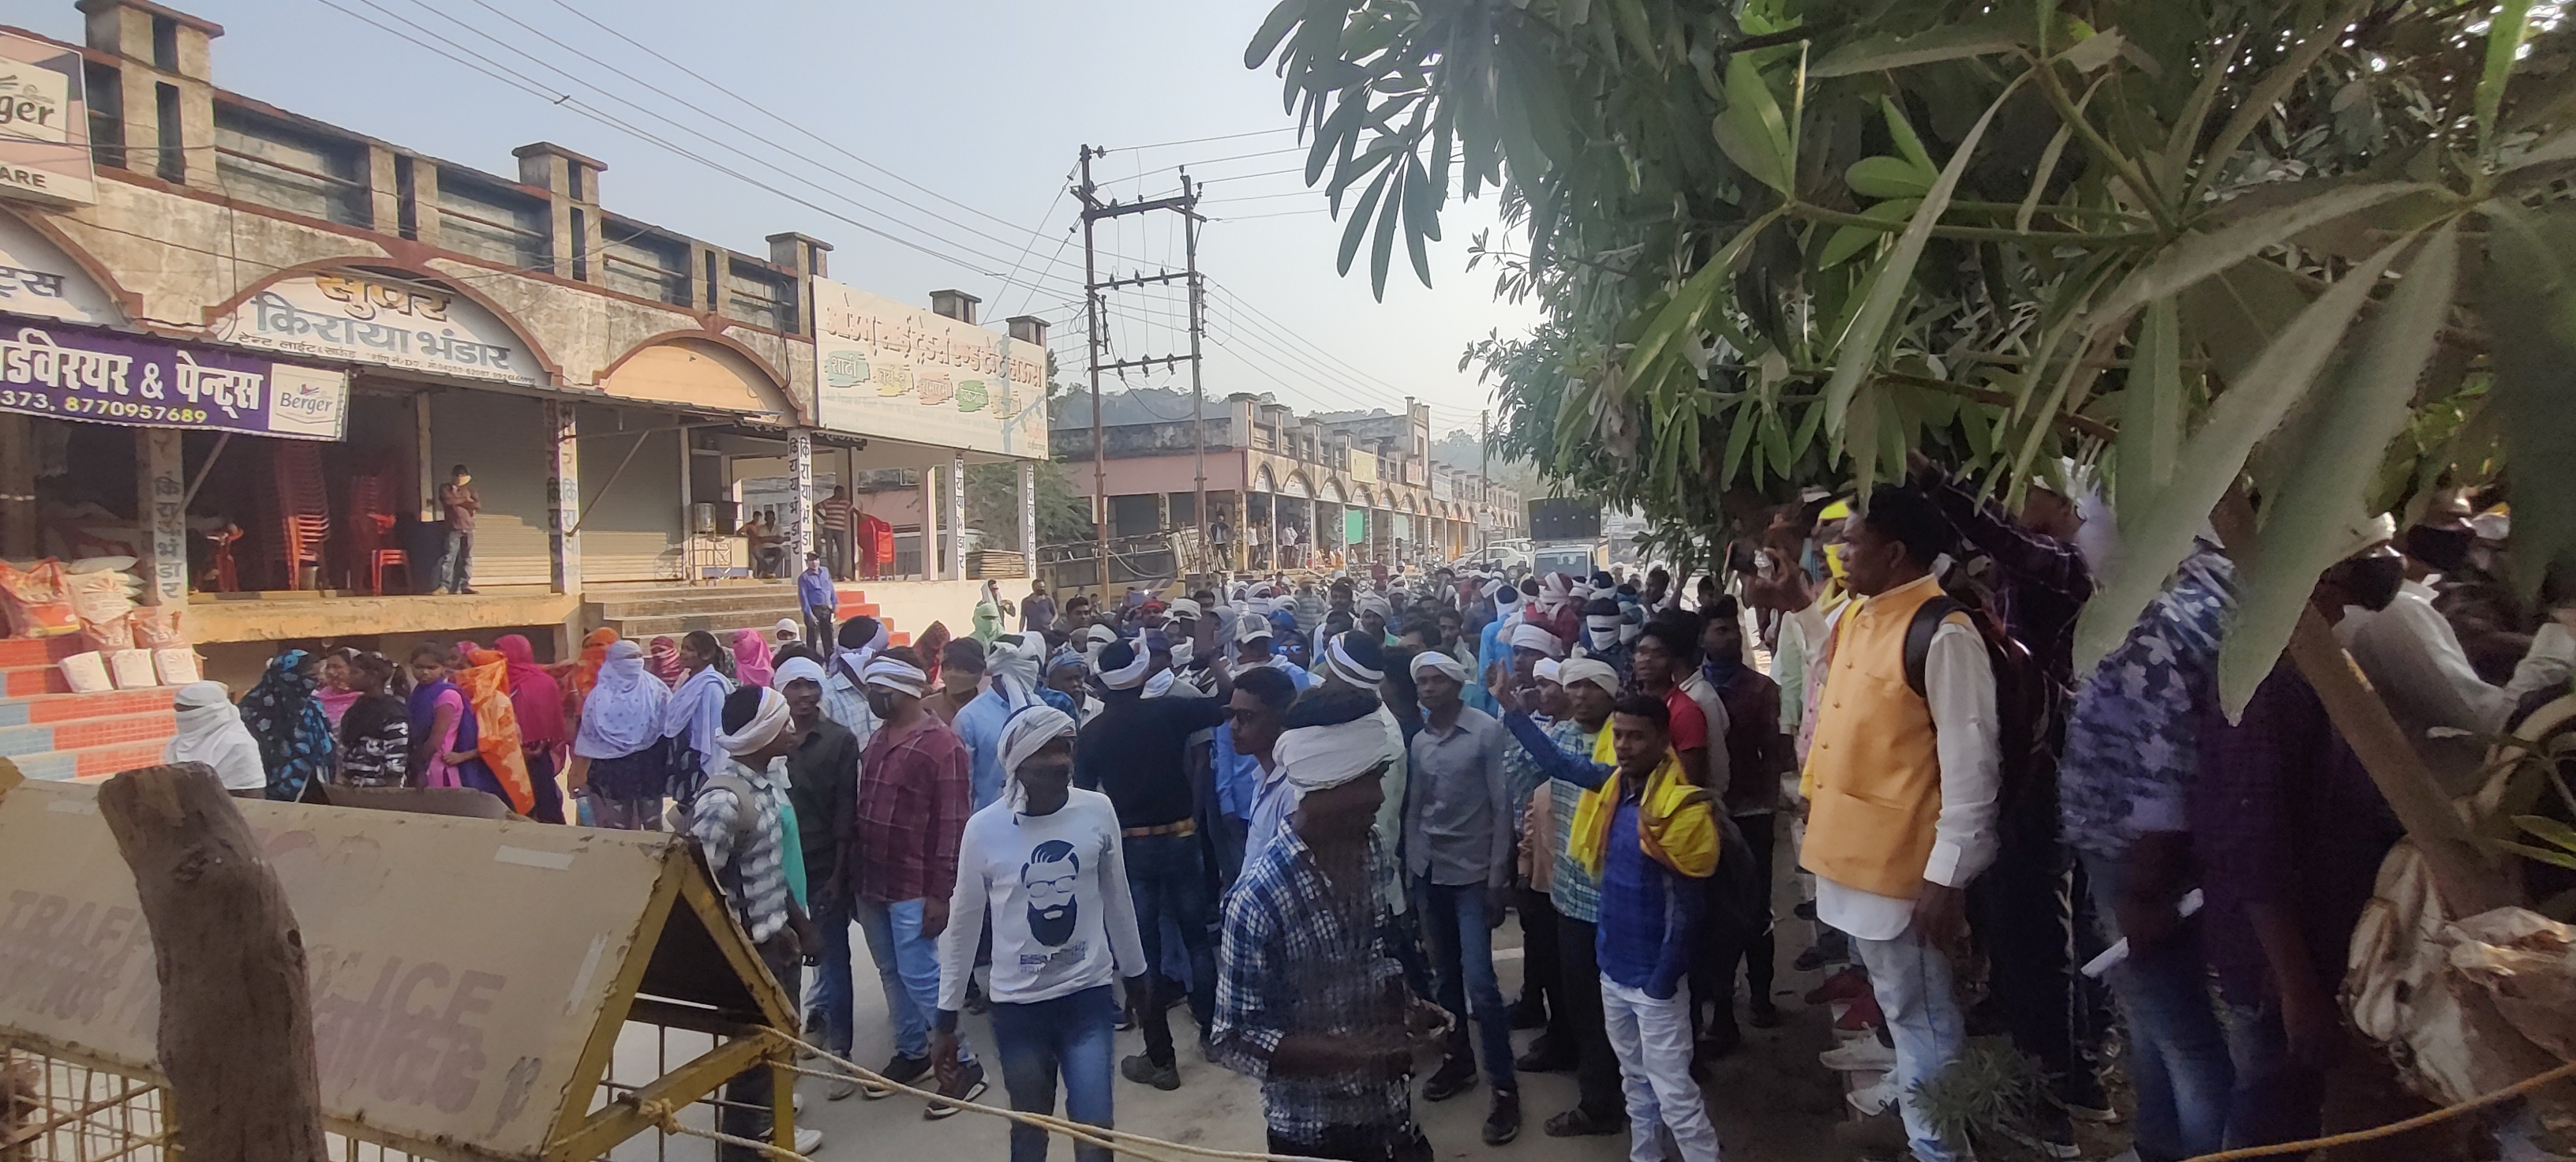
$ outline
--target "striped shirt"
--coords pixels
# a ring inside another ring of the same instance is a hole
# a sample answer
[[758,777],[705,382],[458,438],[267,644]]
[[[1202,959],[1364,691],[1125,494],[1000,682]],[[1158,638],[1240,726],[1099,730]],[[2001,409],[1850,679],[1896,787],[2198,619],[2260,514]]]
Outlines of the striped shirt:
[[[717,882],[754,944],[764,942],[786,925],[789,893],[781,843],[782,821],[772,796],[757,793],[746,806],[727,782],[710,782],[689,805],[690,832],[700,845]],[[739,765],[728,763],[729,774],[745,774]],[[747,809],[751,814],[747,824],[741,814]]]

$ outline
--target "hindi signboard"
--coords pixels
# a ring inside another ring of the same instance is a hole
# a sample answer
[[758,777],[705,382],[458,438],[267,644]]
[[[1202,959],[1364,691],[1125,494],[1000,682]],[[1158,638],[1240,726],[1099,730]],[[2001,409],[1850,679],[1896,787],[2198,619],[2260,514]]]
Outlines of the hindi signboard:
[[333,360],[406,369],[450,377],[543,387],[546,373],[514,330],[492,312],[444,287],[359,272],[341,272],[286,278],[249,297],[213,328],[217,338],[227,342]]
[[1047,353],[1045,348],[824,279],[813,279],[817,326],[817,421],[834,431],[1028,459],[1044,459],[1048,453],[1045,400]]
[[0,313],[39,317],[63,322],[113,327],[122,321],[122,315],[107,292],[50,240],[12,213],[0,212]]
[[347,407],[347,378],[343,372],[276,362],[264,357],[85,327],[50,324],[0,327],[0,410],[56,418],[133,426],[220,431],[300,439],[339,440],[344,432]]
[[82,55],[75,49],[16,34],[0,33],[0,193],[60,204],[91,204],[97,200],[82,77]]

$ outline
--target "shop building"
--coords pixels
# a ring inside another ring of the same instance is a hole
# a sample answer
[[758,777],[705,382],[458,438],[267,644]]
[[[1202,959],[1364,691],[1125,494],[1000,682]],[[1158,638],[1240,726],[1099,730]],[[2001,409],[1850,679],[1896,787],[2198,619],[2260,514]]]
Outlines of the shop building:
[[[844,588],[845,609],[877,604],[908,630],[971,611],[957,488],[933,505],[934,482],[973,462],[1043,458],[1044,324],[1014,319],[1007,333],[976,325],[972,296],[940,291],[925,311],[829,281],[829,243],[788,232],[747,253],[624,217],[604,202],[605,163],[551,142],[522,146],[505,174],[443,161],[216,87],[213,23],[142,0],[81,0],[85,44],[0,27],[0,50],[45,114],[36,130],[0,144],[0,558],[134,556],[151,604],[184,608],[183,625],[216,676],[239,683],[281,643],[353,642],[396,651],[423,637],[482,639],[517,629],[559,653],[597,623],[649,630],[763,625],[794,605],[791,579],[762,580],[744,521],[768,515],[791,575],[819,536],[815,504],[850,483],[895,548]],[[462,463],[479,498],[468,595],[432,595],[447,545],[438,489]]]
[[[1470,554],[1492,541],[1522,535],[1519,497],[1514,491],[1467,470],[1429,460],[1429,407],[1407,398],[1405,413],[1324,413],[1301,416],[1269,397],[1238,392],[1209,407],[1202,431],[1209,520],[1228,525],[1229,554],[1236,569],[1365,566],[1397,562],[1441,562]],[[1195,524],[1201,454],[1190,421],[1161,418],[1187,409],[1188,397],[1152,388],[1103,396],[1101,434],[1103,487],[1095,487],[1090,400],[1076,395],[1059,408],[1050,444],[1078,492],[1095,498],[1113,539]]]

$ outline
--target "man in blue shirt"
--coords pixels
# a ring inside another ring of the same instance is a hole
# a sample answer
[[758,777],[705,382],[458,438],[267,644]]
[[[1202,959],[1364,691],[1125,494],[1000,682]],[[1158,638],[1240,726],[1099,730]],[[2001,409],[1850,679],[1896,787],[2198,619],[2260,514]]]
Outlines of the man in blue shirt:
[[1259,667],[1240,672],[1229,702],[1227,724],[1214,732],[1212,759],[1216,821],[1214,840],[1221,886],[1231,889],[1247,856],[1247,838],[1256,802],[1274,766],[1270,753],[1300,689],[1287,670]]
[[1625,694],[1614,705],[1610,721],[1616,768],[1564,756],[1525,710],[1521,692],[1508,692],[1505,725],[1531,756],[1552,775],[1592,790],[1615,784],[1616,797],[1602,840],[1596,949],[1609,1040],[1619,1060],[1631,1128],[1631,1162],[1661,1162],[1664,1154],[1652,1127],[1660,1123],[1670,1131],[1684,1162],[1718,1162],[1719,1142],[1698,1087],[1689,1074],[1693,1046],[1686,978],[1705,890],[1702,884],[1676,873],[1645,852],[1640,842],[1638,810],[1645,784],[1669,752],[1668,711],[1662,699],[1649,695]]
[[805,557],[806,567],[797,582],[800,607],[803,611],[807,629],[806,640],[819,646],[835,641],[833,622],[838,608],[838,596],[832,577],[818,553],[808,552]]

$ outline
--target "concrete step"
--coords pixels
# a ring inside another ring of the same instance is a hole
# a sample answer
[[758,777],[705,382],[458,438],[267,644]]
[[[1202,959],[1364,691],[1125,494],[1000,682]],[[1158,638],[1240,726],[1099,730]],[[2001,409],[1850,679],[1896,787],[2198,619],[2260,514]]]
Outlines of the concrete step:
[[127,744],[150,744],[156,748],[175,734],[175,714],[167,709],[149,712],[86,717],[65,721],[0,727],[0,755],[14,758],[57,752],[75,752]]
[[792,584],[771,584],[705,587],[701,588],[676,585],[662,588],[622,592],[586,594],[586,602],[607,620],[728,610],[783,610],[792,612],[799,607],[796,592]]
[[177,687],[152,688],[90,694],[55,693],[0,699],[0,728],[38,724],[51,724],[88,718],[170,711]]
[[33,779],[65,780],[102,778],[127,770],[157,765],[167,739],[144,742],[128,742],[68,751],[50,751],[10,758],[24,776]]

